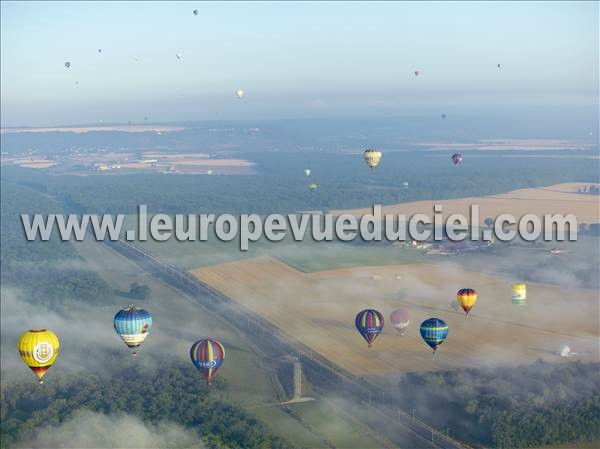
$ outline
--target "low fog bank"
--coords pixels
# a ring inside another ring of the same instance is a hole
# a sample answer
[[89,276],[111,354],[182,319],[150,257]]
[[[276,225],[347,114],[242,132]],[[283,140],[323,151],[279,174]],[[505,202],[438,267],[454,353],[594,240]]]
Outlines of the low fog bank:
[[88,410],[77,410],[70,419],[57,426],[46,426],[38,429],[30,440],[17,443],[14,447],[25,448],[127,448],[145,449],[156,448],[193,448],[202,449],[206,448],[199,435],[192,430],[171,422],[144,423],[137,417],[123,413],[106,415],[101,413],[95,413]]

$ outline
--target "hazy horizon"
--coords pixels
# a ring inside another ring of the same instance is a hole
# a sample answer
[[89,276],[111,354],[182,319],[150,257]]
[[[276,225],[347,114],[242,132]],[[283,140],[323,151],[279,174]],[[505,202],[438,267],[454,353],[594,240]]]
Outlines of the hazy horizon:
[[[367,117],[397,117],[426,114],[467,114],[492,115],[499,110],[525,116],[528,109],[559,111],[564,118],[576,115],[579,121],[598,122],[598,2],[451,3],[367,2],[324,2],[246,3],[160,2],[141,5],[135,2],[87,3],[2,2],[2,126],[53,126],[63,124],[113,122],[152,122]],[[244,99],[235,98],[235,89],[245,90]]]

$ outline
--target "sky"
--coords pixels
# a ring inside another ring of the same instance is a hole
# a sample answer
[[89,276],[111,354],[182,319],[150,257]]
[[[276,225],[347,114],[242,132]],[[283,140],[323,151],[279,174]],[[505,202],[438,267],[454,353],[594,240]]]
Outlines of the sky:
[[[398,116],[446,111],[486,111],[528,108],[565,110],[597,117],[599,86],[599,2],[105,2],[1,2],[1,126],[40,126],[81,123],[142,121],[147,116],[153,122],[217,119],[260,119],[314,117]],[[242,100],[235,98],[236,88],[247,92]]]

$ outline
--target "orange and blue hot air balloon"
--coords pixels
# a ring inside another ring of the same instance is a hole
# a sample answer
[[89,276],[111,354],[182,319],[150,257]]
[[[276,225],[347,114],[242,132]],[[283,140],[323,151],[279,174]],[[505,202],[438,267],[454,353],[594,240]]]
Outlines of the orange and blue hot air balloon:
[[474,289],[468,288],[462,288],[457,293],[457,302],[462,308],[465,312],[465,317],[467,317],[470,311],[477,301],[478,297],[477,293]]
[[193,344],[190,350],[190,357],[197,370],[201,372],[208,385],[212,384],[212,380],[218,369],[223,363],[225,356],[225,350],[222,344],[217,340],[206,338],[198,341]]
[[137,355],[136,350],[144,341],[150,332],[152,325],[152,317],[149,312],[141,308],[131,305],[121,310],[115,315],[113,323],[115,330],[128,347],[132,349],[132,355]]
[[438,318],[431,318],[422,322],[420,329],[420,333],[423,339],[433,350],[434,354],[438,346],[442,344],[445,340],[447,336],[448,332],[448,325],[442,320]]
[[355,322],[356,327],[359,332],[367,342],[369,347],[371,347],[373,342],[382,331],[384,324],[384,320],[383,316],[379,311],[372,309],[365,309],[357,314]]

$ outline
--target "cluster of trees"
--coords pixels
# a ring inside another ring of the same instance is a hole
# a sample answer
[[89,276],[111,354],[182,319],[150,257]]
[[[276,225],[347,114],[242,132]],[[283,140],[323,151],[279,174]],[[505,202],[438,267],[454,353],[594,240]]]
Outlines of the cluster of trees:
[[[494,153],[486,153],[486,157],[478,157],[472,153],[465,153],[465,162],[456,168],[450,161],[450,154],[418,151],[385,152],[380,165],[371,173],[360,154],[338,154],[330,152],[258,152],[236,153],[235,157],[248,159],[254,162],[258,176],[213,176],[144,174],[124,176],[56,176],[14,168],[4,171],[4,176],[18,180],[61,199],[71,212],[110,213],[135,213],[140,203],[147,204],[150,212],[179,213],[255,213],[259,214],[295,212],[301,210],[329,210],[368,207],[375,203],[384,204],[432,199],[441,199],[494,194],[518,188],[535,187],[579,179],[588,182],[598,182],[598,171],[584,159],[494,157]],[[315,192],[310,192],[307,185],[313,181],[319,186]],[[306,167],[313,170],[309,178],[303,172]]]
[[42,302],[48,305],[67,305],[75,301],[85,301],[99,303],[105,303],[113,300],[112,292],[108,284],[95,272],[75,267],[73,261],[81,259],[71,242],[62,242],[55,231],[49,241],[27,241],[20,216],[23,212],[32,215],[38,213],[44,214],[61,212],[60,205],[39,193],[18,185],[3,181],[1,185],[2,193],[1,218],[0,222],[1,236],[1,260],[0,268],[2,285],[17,287],[25,291],[27,299],[32,302]]
[[151,293],[151,290],[149,286],[135,282],[132,282],[129,287],[129,296],[134,299],[144,300],[148,298]]
[[554,364],[539,361],[531,365],[519,367],[479,369],[464,369],[423,374],[411,373],[404,376],[399,385],[401,397],[407,409],[412,409],[421,417],[442,429],[449,428],[452,435],[468,442],[499,448],[537,447],[555,444],[600,440],[600,364],[579,362]]
[[206,386],[203,379],[190,365],[171,360],[155,371],[132,364],[108,377],[94,374],[83,376],[73,376],[60,380],[55,378],[41,388],[31,383],[3,386],[1,401],[2,418],[1,431],[3,446],[11,447],[32,437],[36,429],[49,425],[59,425],[69,419],[76,410],[84,409],[99,413],[108,414],[124,412],[135,416],[145,422],[156,423],[163,421],[174,422],[197,432],[211,449],[240,449],[244,448],[275,449],[292,448],[290,444],[271,433],[265,425],[238,407],[221,399],[217,393],[219,389],[226,389],[226,385],[218,380],[210,387]]

